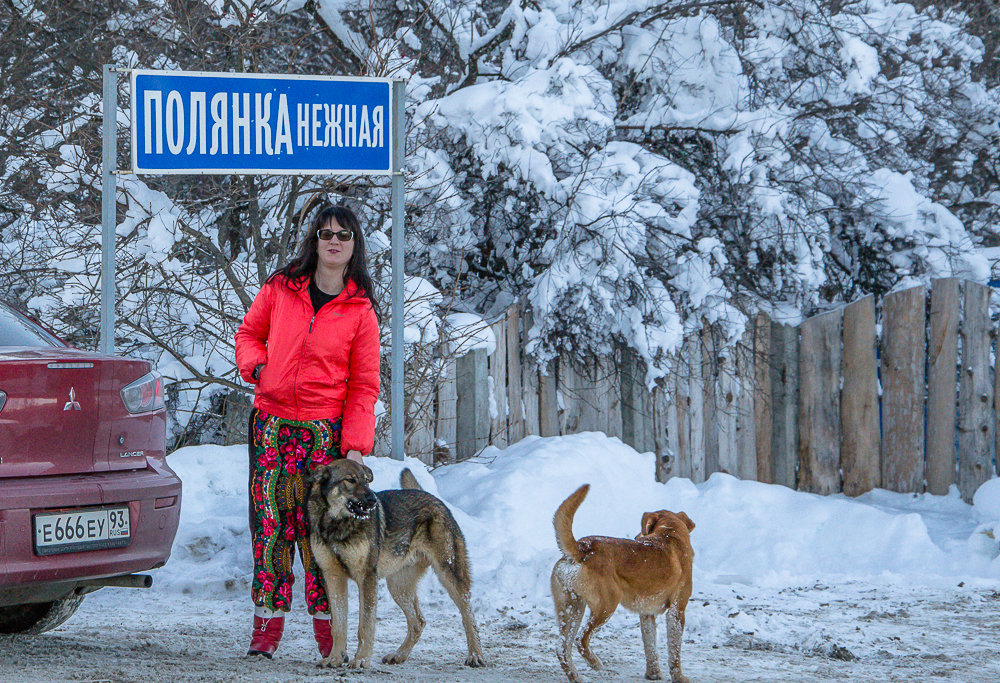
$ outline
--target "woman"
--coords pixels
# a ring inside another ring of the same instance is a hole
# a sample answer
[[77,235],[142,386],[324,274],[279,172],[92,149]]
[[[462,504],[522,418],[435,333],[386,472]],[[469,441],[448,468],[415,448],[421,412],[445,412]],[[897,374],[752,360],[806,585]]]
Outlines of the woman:
[[255,385],[254,409],[250,421],[250,522],[254,559],[253,600],[256,607],[249,654],[271,658],[283,633],[284,617],[291,604],[293,552],[297,543],[305,574],[305,595],[321,657],[326,657],[332,648],[328,603],[321,575],[310,550],[307,525],[305,477],[316,467],[343,456],[360,462],[372,449],[374,438],[374,407],[379,391],[379,308],[367,268],[364,238],[356,215],[344,206],[333,206],[318,210],[294,260],[271,275],[258,294],[235,335],[237,366],[244,380]]

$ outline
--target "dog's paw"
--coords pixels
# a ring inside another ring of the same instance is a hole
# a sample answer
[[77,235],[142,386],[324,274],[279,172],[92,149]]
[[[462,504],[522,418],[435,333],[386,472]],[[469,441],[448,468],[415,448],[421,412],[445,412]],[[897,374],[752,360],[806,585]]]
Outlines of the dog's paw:
[[383,657],[382,662],[384,664],[392,665],[401,664],[406,661],[406,657],[398,655],[398,653],[393,653]]
[[679,672],[671,672],[671,683],[690,683],[690,679]]
[[580,648],[580,652],[583,657],[590,667],[596,670],[601,670],[603,667],[603,661],[591,651]]
[[367,657],[361,657],[356,655],[347,665],[349,669],[361,669],[366,668],[370,665]]
[[332,653],[317,663],[317,667],[322,668],[342,668],[347,662],[347,658],[345,654],[332,654]]
[[482,654],[476,653],[470,653],[465,661],[466,666],[474,668],[478,668],[486,666],[486,662],[485,658]]
[[653,669],[651,670],[647,670],[645,677],[648,680],[662,680],[662,675],[660,669]]

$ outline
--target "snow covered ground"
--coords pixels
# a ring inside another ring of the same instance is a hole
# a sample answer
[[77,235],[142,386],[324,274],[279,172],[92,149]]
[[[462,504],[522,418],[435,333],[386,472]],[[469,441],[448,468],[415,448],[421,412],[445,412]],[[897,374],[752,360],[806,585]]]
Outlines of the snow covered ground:
[[[485,671],[464,669],[464,644],[457,612],[433,577],[424,580],[421,594],[428,625],[410,660],[398,668],[378,664],[366,673],[333,673],[314,668],[317,658],[300,594],[274,661],[243,659],[251,613],[248,584],[250,553],[246,516],[246,449],[207,446],[182,449],[168,459],[186,482],[181,524],[170,563],[154,574],[154,587],[148,591],[105,589],[87,598],[75,617],[55,631],[32,640],[0,640],[0,681],[110,680],[115,681],[294,681],[318,679],[456,681],[564,680],[554,655],[555,631],[548,585],[549,570],[558,556],[550,522],[560,501],[584,481],[593,485],[576,518],[575,533],[634,537],[644,510],[683,510],[696,522],[694,594],[688,610],[683,659],[692,681],[999,680],[1000,596],[1000,479],[984,485],[971,507],[956,496],[918,496],[876,491],[856,499],[816,496],[718,474],[699,485],[678,478],[662,485],[653,480],[653,458],[602,434],[589,433],[557,438],[529,437],[503,451],[489,449],[477,459],[427,472],[417,460],[406,461],[423,485],[449,503],[468,540],[474,572],[474,601],[491,667]],[[597,681],[639,680],[645,670],[637,618],[621,610],[596,637],[594,646],[607,665],[603,672],[588,671],[583,660],[576,662],[587,679]],[[404,618],[382,588],[376,644],[377,658],[395,648],[405,632]],[[386,459],[369,459],[377,488],[395,487],[402,464]],[[659,635],[662,662],[667,658],[663,623]],[[352,623],[356,616],[356,593],[351,595]]]

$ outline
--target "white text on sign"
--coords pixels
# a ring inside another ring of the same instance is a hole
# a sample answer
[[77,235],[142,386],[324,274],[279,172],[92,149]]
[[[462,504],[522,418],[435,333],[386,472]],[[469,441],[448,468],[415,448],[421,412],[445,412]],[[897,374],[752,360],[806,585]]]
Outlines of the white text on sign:
[[263,155],[294,154],[296,148],[379,148],[385,144],[385,107],[329,102],[296,103],[291,112],[285,94],[278,95],[276,107],[271,93],[215,93],[209,101],[206,92],[184,92],[172,91],[144,90],[143,148],[147,154],[162,154],[165,146],[173,154],[185,153]]

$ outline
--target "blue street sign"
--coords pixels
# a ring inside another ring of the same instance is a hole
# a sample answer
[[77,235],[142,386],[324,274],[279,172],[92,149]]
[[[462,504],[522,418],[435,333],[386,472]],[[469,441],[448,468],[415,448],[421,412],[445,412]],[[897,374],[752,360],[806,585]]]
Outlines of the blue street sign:
[[134,70],[131,74],[132,91],[131,132],[133,173],[174,174],[234,173],[239,174],[323,174],[386,175],[392,172],[391,79]]

